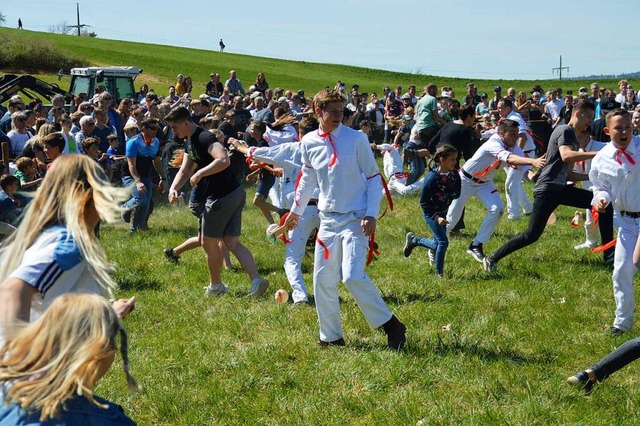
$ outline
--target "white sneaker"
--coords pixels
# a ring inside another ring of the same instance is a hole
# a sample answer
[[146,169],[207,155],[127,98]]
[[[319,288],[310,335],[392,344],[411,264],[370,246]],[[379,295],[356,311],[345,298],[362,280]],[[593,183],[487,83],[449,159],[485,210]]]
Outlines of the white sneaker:
[[589,242],[587,242],[574,246],[574,249],[577,250],[589,249],[595,246],[596,245]]
[[433,266],[435,262],[435,254],[434,250],[430,249],[427,250],[429,265],[432,266]]
[[255,297],[259,297],[264,295],[268,289],[269,285],[269,281],[268,280],[261,277],[258,277],[253,280],[252,285],[252,290],[249,295]]
[[208,286],[204,287],[205,291],[205,296],[221,296],[225,294],[228,290],[228,288],[224,283],[220,283],[218,284],[209,284]]
[[509,214],[507,218],[509,220],[520,220],[520,216],[512,215],[514,214]]

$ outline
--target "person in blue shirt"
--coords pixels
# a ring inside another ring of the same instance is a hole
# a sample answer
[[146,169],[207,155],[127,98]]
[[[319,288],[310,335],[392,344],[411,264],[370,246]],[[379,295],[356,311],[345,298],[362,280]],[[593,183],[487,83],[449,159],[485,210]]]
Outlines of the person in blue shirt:
[[7,405],[0,405],[0,426],[17,425],[29,426],[42,425],[50,426],[57,425],[130,426],[135,424],[124,412],[120,406],[96,396],[93,391],[97,383],[107,372],[116,357],[118,335],[124,371],[131,391],[139,390],[139,385],[129,371],[127,335],[117,314],[106,299],[98,295],[84,294],[64,294],[55,300],[40,319],[24,327],[14,327],[0,351],[0,385]]
[[[127,141],[125,150],[126,160],[122,169],[122,180],[124,185],[132,188],[132,198],[123,205],[124,210],[123,218],[127,223],[131,222],[130,233],[148,229],[147,224],[148,218],[152,210],[152,195],[153,185],[150,173],[152,165],[160,177],[160,190],[163,194],[166,188],[164,178],[165,174],[162,169],[160,147],[159,141],[155,136],[159,126],[158,121],[153,118],[145,118],[141,125],[141,133]],[[134,209],[133,220],[130,215]]]
[[457,159],[458,150],[449,144],[442,144],[437,148],[433,161],[438,167],[431,170],[425,178],[420,199],[425,221],[433,233],[433,238],[427,238],[419,237],[412,232],[407,233],[404,249],[404,257],[409,257],[414,247],[420,246],[428,249],[429,264],[435,263],[435,274],[438,278],[443,276],[445,254],[448,246],[448,239],[446,231],[447,222],[446,217],[448,209],[451,203],[460,196],[461,186],[460,174],[455,170]]

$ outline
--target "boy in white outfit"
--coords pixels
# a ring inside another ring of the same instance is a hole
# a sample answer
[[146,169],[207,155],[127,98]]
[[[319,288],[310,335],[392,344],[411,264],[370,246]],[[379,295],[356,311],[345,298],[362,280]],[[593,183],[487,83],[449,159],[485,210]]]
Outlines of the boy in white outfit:
[[[574,247],[575,250],[588,249],[598,246],[599,231],[597,226],[594,226],[594,223],[590,209],[586,209],[584,227],[586,235],[586,239],[584,243],[579,244]],[[579,152],[596,152],[601,150],[606,144],[605,142],[596,141],[591,138],[589,133],[585,133],[584,135],[577,135],[580,145]],[[576,173],[589,175],[591,168],[592,158],[574,163],[574,172]],[[591,189],[592,183],[588,180],[579,183],[583,189]]]
[[302,174],[297,188],[293,207],[285,222],[291,229],[296,227],[316,187],[320,190],[318,201],[321,221],[316,244],[314,266],[314,292],[320,328],[320,344],[325,345],[345,345],[341,324],[338,285],[341,279],[358,304],[370,326],[374,328],[382,327],[387,335],[387,345],[393,349],[401,349],[406,341],[406,328],[389,310],[375,286],[365,272],[367,247],[372,245],[382,194],[381,176],[366,136],[341,124],[343,113],[343,98],[339,92],[326,90],[318,93],[314,99],[315,112],[319,118],[320,128],[304,136],[301,142],[302,156]]
[[589,176],[594,194],[592,204],[602,213],[611,202],[613,209],[620,212],[620,224],[615,250],[613,280],[613,289],[616,306],[615,317],[610,334],[618,335],[631,329],[633,325],[633,317],[635,302],[633,279],[637,269],[633,262],[633,254],[640,230],[640,197],[638,193],[640,186],[640,136],[633,136],[632,118],[627,110],[615,109],[607,113],[605,132],[611,137],[611,142],[601,149],[592,161]]
[[407,185],[408,173],[404,171],[402,158],[398,150],[397,145],[387,144],[379,144],[381,145],[372,144],[371,147],[383,151],[383,167],[384,173],[388,181],[388,188],[391,192],[402,196],[410,194],[421,190],[424,179],[424,177],[411,185]]
[[[532,204],[523,186],[523,180],[526,173],[531,168],[527,166],[514,168],[507,166],[505,169],[507,177],[505,183],[508,219],[520,219],[521,211],[525,214],[530,214],[532,210]],[[511,100],[507,99],[501,99],[496,106],[501,117],[517,122],[519,127],[517,146],[521,149],[524,157],[531,158],[535,158],[535,144],[528,128],[524,120],[520,114],[513,110],[513,104]]]
[[519,124],[515,121],[505,119],[499,124],[497,133],[491,136],[460,169],[461,181],[461,196],[452,202],[447,213],[447,233],[459,221],[466,203],[472,196],[476,196],[482,203],[488,212],[480,227],[477,235],[467,250],[478,262],[483,262],[485,256],[483,246],[490,238],[503,212],[503,205],[500,195],[493,182],[493,177],[496,171],[506,166],[514,167],[532,165],[536,167],[542,167],[545,163],[544,157],[537,159],[525,158],[516,143],[519,136]]
[[[313,230],[318,228],[320,223],[317,204],[319,190],[317,188],[299,220],[298,226],[289,232],[286,239],[284,268],[288,281],[292,288],[292,299],[295,304],[308,302],[308,294],[302,272],[302,260],[305,254],[307,241]],[[302,165],[300,142],[294,142],[282,144],[271,147],[248,147],[236,139],[230,137],[229,141],[238,151],[255,160],[263,163],[272,164],[283,169],[283,176],[286,180],[287,185],[282,187],[283,193],[284,208],[289,209],[293,201],[295,190],[293,183],[287,184],[290,180],[295,181],[300,172]],[[318,122],[314,118],[308,117],[301,120],[299,125],[300,137],[307,133],[318,129]]]

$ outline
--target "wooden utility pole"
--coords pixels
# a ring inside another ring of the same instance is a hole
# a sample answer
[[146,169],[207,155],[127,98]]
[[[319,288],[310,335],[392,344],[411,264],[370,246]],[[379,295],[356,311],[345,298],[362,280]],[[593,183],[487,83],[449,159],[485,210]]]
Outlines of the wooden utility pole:
[[81,36],[81,28],[87,27],[90,25],[85,24],[81,24],[80,22],[79,3],[76,3],[77,9],[77,25],[71,25],[67,27],[72,28],[77,28],[77,35],[80,36]]
[[569,68],[570,67],[565,66],[564,68],[562,65],[562,55],[560,55],[559,67],[556,67],[552,68],[552,73],[555,73],[557,70],[559,74],[559,80],[562,81],[562,71],[566,69],[568,74]]

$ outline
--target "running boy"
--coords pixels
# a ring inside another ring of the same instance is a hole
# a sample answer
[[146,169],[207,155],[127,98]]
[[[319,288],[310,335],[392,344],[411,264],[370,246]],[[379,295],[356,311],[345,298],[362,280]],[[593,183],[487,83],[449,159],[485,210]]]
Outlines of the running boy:
[[475,238],[467,249],[467,253],[471,255],[479,262],[483,262],[485,255],[482,247],[490,238],[503,212],[503,205],[500,195],[493,182],[495,172],[505,166],[527,166],[542,167],[545,163],[544,157],[536,159],[524,157],[520,148],[516,146],[519,135],[519,126],[517,122],[505,118],[499,125],[497,133],[491,136],[460,169],[461,185],[460,197],[453,201],[447,213],[447,233],[451,232],[451,228],[459,221],[466,203],[472,196],[476,196],[488,211]]
[[605,132],[611,139],[611,143],[605,145],[593,159],[589,176],[593,186],[593,198],[592,203],[602,214],[612,203],[613,209],[620,212],[620,224],[614,257],[613,288],[616,305],[615,317],[611,333],[617,335],[630,330],[633,325],[633,316],[635,301],[633,278],[637,269],[633,261],[633,253],[640,230],[640,198],[637,191],[640,186],[640,136],[634,136],[630,113],[621,109],[614,109],[607,114]]
[[398,350],[402,348],[406,340],[406,327],[391,313],[371,280],[365,272],[366,252],[370,238],[374,235],[382,194],[381,175],[365,135],[343,125],[341,121],[343,114],[343,98],[340,92],[325,90],[318,93],[314,99],[315,112],[319,119],[320,126],[318,130],[305,135],[302,141],[302,174],[296,191],[294,203],[285,223],[294,229],[318,186],[320,190],[318,204],[321,220],[316,243],[314,266],[314,292],[320,327],[320,344],[325,345],[344,345],[337,285],[341,279],[352,295],[372,328],[382,327],[387,335],[387,347]]

